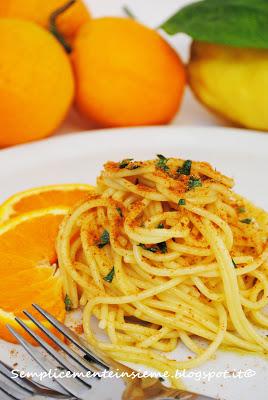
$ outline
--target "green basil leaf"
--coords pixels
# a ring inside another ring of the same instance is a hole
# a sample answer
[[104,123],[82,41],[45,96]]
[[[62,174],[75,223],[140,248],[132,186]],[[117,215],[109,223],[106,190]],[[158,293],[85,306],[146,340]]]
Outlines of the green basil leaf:
[[103,278],[106,282],[111,283],[113,280],[115,274],[115,270],[113,266],[112,268],[108,274]]
[[64,300],[65,306],[66,311],[71,311],[72,309],[72,302],[69,296],[68,295],[67,293]]
[[171,35],[181,32],[190,35],[193,39],[211,43],[215,43],[237,47],[260,48],[268,48],[268,0],[203,0],[184,7],[160,26],[166,32]]
[[123,217],[122,209],[120,207],[116,207],[116,209],[121,218]]
[[127,158],[129,159],[124,159],[121,161],[120,161],[118,165],[120,169],[126,168],[133,159],[131,158]]
[[234,268],[237,268],[237,264],[235,263],[233,259],[232,260],[232,261]]
[[141,243],[137,246],[139,246],[145,250],[155,253],[159,251],[162,253],[166,253],[167,251],[167,247],[166,242],[161,242],[157,244],[156,244],[153,246],[146,247],[144,244]]
[[240,222],[246,224],[250,224],[252,221],[252,219],[250,218],[247,218],[240,220]]
[[109,232],[106,230],[105,229],[100,237],[100,241],[97,244],[97,245],[99,248],[103,248],[106,245],[110,243],[110,239]]
[[191,171],[192,162],[191,160],[188,160],[184,161],[183,165],[177,169],[177,172],[182,175],[190,175]]
[[158,247],[161,253],[167,253],[167,246],[166,242],[160,242],[159,244],[158,242]]
[[188,182],[188,190],[189,190],[193,189],[197,187],[201,187],[202,185],[202,183],[200,179],[198,178],[196,178],[192,176],[190,176],[190,178]]
[[143,244],[141,243],[137,246],[139,246],[145,250],[155,253],[160,249],[156,246],[158,245],[154,246],[151,246],[147,247]]
[[167,166],[168,158],[167,158],[164,156],[160,154],[157,154],[158,159],[156,163],[156,167],[161,169],[166,172],[169,170],[169,167]]

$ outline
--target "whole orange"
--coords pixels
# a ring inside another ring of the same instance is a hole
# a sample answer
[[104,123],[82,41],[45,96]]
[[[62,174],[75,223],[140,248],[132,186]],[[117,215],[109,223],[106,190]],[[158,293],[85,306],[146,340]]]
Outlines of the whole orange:
[[[67,0],[29,0],[25,1],[19,0],[2,0],[0,3],[0,17],[7,17],[25,19],[33,21],[45,28],[49,27],[49,19],[52,13],[67,3]],[[69,37],[74,35],[80,26],[90,18],[90,14],[82,0],[76,0],[76,2],[68,9],[57,18],[57,25],[59,30],[64,36]]]
[[76,36],[72,57],[76,79],[76,103],[79,110],[92,121],[102,127],[130,126],[156,124],[163,124],[169,122],[174,116],[180,105],[185,84],[185,70],[180,58],[167,42],[155,31],[144,26],[137,22],[130,19],[113,17],[108,17],[91,20],[83,25]]
[[64,118],[72,102],[74,91],[74,82],[72,70],[69,60],[62,47],[52,35],[35,23],[28,21],[4,18],[0,18],[0,142],[0,146],[7,146],[42,138],[53,133]]

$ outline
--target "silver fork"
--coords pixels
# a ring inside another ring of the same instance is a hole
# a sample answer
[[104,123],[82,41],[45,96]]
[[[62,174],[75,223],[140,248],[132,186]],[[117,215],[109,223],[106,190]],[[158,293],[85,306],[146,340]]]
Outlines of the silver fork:
[[[52,371],[56,382],[61,389],[55,395],[83,400],[98,399],[102,400],[123,399],[131,400],[131,390],[125,389],[125,385],[121,379],[113,379],[109,385],[103,383],[103,379],[99,379],[98,372],[101,376],[105,371],[108,372],[111,368],[115,371],[131,371],[130,369],[112,360],[105,355],[101,354],[88,345],[85,341],[70,329],[61,323],[38,305],[33,304],[34,308],[62,334],[72,344],[72,348],[56,336],[32,315],[25,310],[24,313],[62,352],[57,351],[41,337],[31,329],[20,319],[16,318],[17,323],[27,332],[30,334],[46,353],[45,357],[39,348],[28,343],[15,329],[8,325],[7,326],[9,330],[30,356],[40,365],[42,369],[48,373]],[[136,386],[143,389],[144,395],[144,399],[161,400],[175,399],[186,400],[194,399],[193,394],[175,389],[166,388],[158,379],[146,378],[147,385],[141,385],[142,380],[136,377]],[[10,399],[20,399],[16,395],[11,392]],[[77,375],[68,378],[67,373]],[[42,396],[47,394],[38,392],[38,395]],[[30,394],[29,398],[34,399]],[[53,393],[47,393],[48,396]],[[63,372],[65,374],[58,375]],[[117,397],[113,397],[115,393]]]
[[73,398],[68,394],[62,394],[54,390],[49,389],[24,377],[17,376],[15,380],[12,372],[12,368],[11,368],[1,361],[0,362],[0,396],[1,400],[12,399],[25,399],[29,398],[37,400],[40,399],[44,399],[44,395],[48,399],[53,399],[70,400]]

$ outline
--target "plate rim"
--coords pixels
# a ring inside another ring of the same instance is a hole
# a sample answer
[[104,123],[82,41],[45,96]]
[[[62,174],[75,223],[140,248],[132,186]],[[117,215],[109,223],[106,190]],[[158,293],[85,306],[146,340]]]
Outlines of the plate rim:
[[[94,143],[98,144],[109,137],[109,142],[116,138],[125,136],[124,145],[128,144],[128,138],[131,138],[130,145],[135,139],[135,134],[146,134],[146,139],[155,132],[158,135],[160,146],[162,141],[162,137],[168,132],[169,141],[174,132],[176,136],[174,141],[179,142],[180,134],[183,141],[188,132],[192,139],[200,135],[208,138],[208,145],[213,146],[217,146],[217,137],[219,138],[219,142],[224,143],[225,149],[233,146],[233,143],[237,143],[237,149],[235,146],[235,151],[243,152],[248,149],[257,154],[260,152],[263,155],[266,150],[268,142],[268,133],[256,131],[252,131],[243,129],[212,126],[181,125],[169,126],[162,126],[135,127],[127,128],[117,128],[97,130],[79,131],[64,135],[54,136],[42,140],[20,145],[5,149],[0,152],[0,166],[10,165],[15,170],[27,160],[33,169],[35,159],[46,160],[47,163],[51,157],[57,156],[58,146],[62,146],[62,154],[59,158],[59,161],[69,155],[70,151],[75,157],[86,142],[89,146]],[[106,144],[99,152],[107,151],[108,142]],[[95,152],[95,148],[93,145],[90,151]],[[53,154],[49,153],[53,147]],[[207,145],[207,143],[202,143],[202,146]],[[202,387],[203,391],[209,390]],[[3,167],[3,175],[6,173]],[[78,144],[77,149],[74,144]],[[210,143],[210,138],[213,138]],[[231,137],[233,139],[228,141]]]
[[55,145],[58,143],[68,142],[92,139],[100,137],[108,137],[114,135],[124,135],[131,132],[139,132],[148,133],[155,129],[158,133],[163,132],[166,130],[171,132],[175,130],[178,134],[185,132],[188,128],[191,134],[196,134],[207,133],[208,135],[213,134],[228,137],[245,140],[250,140],[254,138],[259,141],[260,140],[268,141],[268,132],[243,129],[244,128],[228,127],[193,125],[163,125],[155,126],[126,127],[113,128],[76,131],[65,134],[52,136],[39,140],[27,143],[20,144],[13,146],[1,149],[0,154],[0,162],[2,161],[2,157],[10,156],[14,153],[18,153],[22,154],[30,150],[41,147]]

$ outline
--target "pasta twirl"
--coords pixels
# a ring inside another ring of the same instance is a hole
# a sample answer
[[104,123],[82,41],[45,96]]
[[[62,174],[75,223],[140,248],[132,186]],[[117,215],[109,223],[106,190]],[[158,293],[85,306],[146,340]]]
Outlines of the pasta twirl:
[[[258,331],[258,327],[268,328],[268,315],[262,310],[268,304],[268,214],[232,191],[233,180],[217,172],[207,163],[165,157],[159,154],[156,160],[137,162],[127,159],[117,163],[107,162],[97,181],[96,192],[85,201],[76,206],[63,222],[58,236],[57,249],[60,269],[63,276],[64,288],[74,307],[84,306],[83,317],[84,330],[87,340],[109,354],[113,359],[141,363],[162,370],[186,369],[196,367],[213,356],[219,347],[227,347],[266,355],[268,351],[268,339]],[[174,350],[182,342],[195,356],[189,359],[176,361],[166,357],[164,353]],[[98,317],[100,327],[106,331],[110,342],[101,342],[91,331],[91,315]],[[208,345],[201,347],[199,339],[204,340]]]

